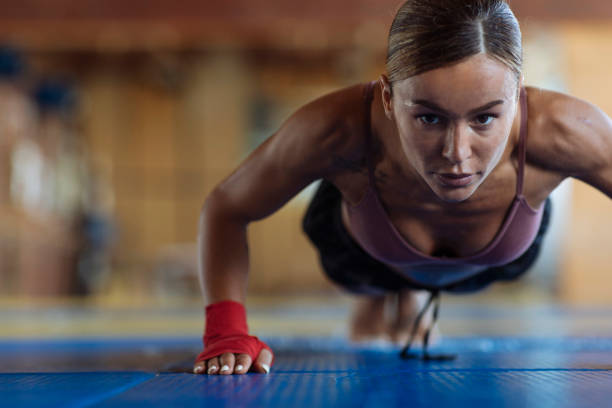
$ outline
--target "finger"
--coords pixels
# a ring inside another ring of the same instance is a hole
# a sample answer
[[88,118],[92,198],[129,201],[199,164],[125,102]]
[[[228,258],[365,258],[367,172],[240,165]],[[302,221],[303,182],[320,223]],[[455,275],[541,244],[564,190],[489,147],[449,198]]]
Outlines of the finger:
[[251,365],[252,361],[251,357],[247,354],[236,354],[234,372],[236,374],[242,374],[246,373],[249,369]]
[[194,374],[201,374],[205,372],[206,370],[206,361],[199,361],[195,363],[193,369]]
[[235,358],[233,353],[225,353],[221,355],[220,362],[221,368],[219,372],[220,374],[224,375],[228,375],[233,373],[234,368]]
[[260,373],[265,373],[265,374],[269,373],[271,364],[273,359],[273,353],[268,349],[263,348],[261,351],[253,365],[253,371]]
[[204,372],[205,370],[206,364],[204,361],[200,361],[200,362],[195,363],[193,369],[194,374],[200,374]]
[[216,374],[218,373],[219,369],[220,366],[218,357],[214,357],[210,359],[209,358],[207,365],[207,374],[211,375]]

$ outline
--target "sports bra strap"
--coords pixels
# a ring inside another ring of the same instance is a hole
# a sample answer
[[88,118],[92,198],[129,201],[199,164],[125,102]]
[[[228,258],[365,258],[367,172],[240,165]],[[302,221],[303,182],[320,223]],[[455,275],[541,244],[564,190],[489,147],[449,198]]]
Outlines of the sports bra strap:
[[366,134],[365,149],[365,158],[368,170],[370,186],[370,188],[375,188],[374,180],[375,182],[374,171],[374,163],[371,157],[372,130],[371,129],[371,106],[374,95],[374,88],[377,82],[378,81],[371,81],[366,84],[363,95],[364,95],[364,126]]
[[523,190],[524,172],[526,157],[527,121],[528,123],[528,111],[527,96],[524,86],[520,93],[521,120],[520,127],[518,153],[518,174],[517,179],[516,194],[518,197],[522,197]]

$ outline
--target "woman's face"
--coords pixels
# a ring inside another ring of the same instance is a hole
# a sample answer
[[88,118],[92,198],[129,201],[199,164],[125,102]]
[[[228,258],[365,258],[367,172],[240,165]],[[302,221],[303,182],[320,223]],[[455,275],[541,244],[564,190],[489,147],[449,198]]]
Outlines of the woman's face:
[[394,83],[392,93],[387,78],[381,77],[386,115],[395,122],[404,154],[416,172],[440,199],[446,202],[460,202],[469,198],[498,164],[506,148],[517,110],[518,84],[515,74],[503,64],[483,54],[479,54],[452,66],[434,70]]

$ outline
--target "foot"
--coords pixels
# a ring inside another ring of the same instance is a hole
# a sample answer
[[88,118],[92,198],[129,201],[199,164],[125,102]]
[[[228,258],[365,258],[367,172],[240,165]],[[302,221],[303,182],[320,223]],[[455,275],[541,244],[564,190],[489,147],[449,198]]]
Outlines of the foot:
[[356,299],[350,323],[350,340],[359,342],[379,340],[388,340],[388,325],[385,319],[385,307],[387,295],[381,295],[377,296],[363,296]]

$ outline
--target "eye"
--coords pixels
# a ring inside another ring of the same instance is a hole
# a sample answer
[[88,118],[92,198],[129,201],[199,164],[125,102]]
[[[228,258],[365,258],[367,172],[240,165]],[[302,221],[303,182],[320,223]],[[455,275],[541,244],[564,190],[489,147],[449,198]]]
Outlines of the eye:
[[495,115],[487,114],[484,114],[477,116],[475,121],[477,125],[482,126],[490,125],[492,122],[496,117]]
[[416,118],[419,120],[424,124],[427,125],[437,125],[441,123],[441,119],[439,116],[432,114],[426,114],[424,115],[420,115]]

